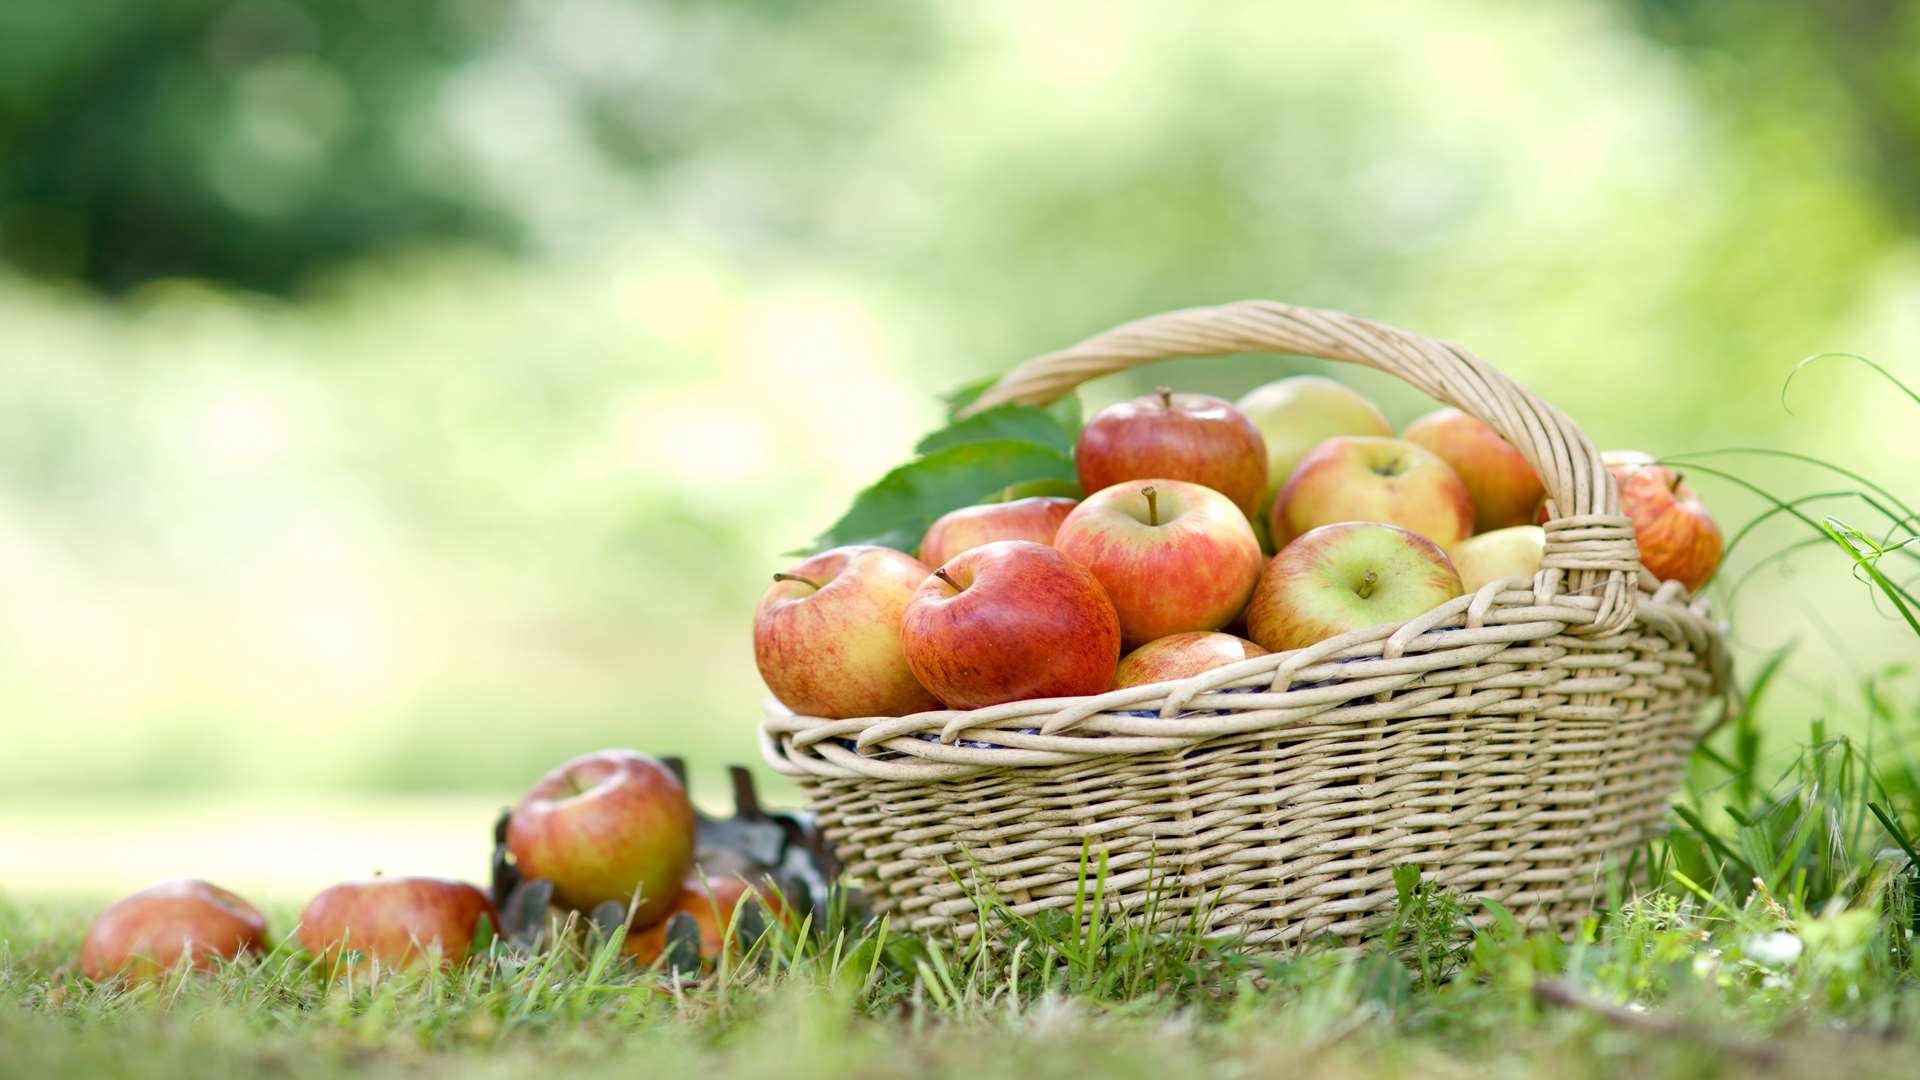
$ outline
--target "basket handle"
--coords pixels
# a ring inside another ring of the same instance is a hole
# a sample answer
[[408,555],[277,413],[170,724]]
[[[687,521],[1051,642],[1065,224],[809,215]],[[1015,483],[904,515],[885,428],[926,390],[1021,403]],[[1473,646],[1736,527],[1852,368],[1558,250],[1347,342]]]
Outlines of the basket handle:
[[1344,313],[1259,299],[1150,315],[1093,336],[1073,346],[1026,361],[1005,375],[964,410],[963,417],[1003,403],[1048,404],[1091,379],[1165,358],[1258,352],[1298,354],[1364,365],[1398,377],[1423,392],[1484,421],[1519,450],[1538,472],[1549,500],[1543,576],[1535,582],[1544,599],[1594,607],[1586,633],[1610,633],[1624,628],[1634,617],[1639,561],[1630,520],[1621,515],[1616,488],[1596,449],[1576,423],[1502,373],[1457,346]]

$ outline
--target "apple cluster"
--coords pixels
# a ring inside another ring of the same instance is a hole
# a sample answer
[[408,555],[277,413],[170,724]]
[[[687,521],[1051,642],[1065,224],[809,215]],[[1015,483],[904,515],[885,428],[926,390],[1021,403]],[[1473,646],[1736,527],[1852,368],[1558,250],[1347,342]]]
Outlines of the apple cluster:
[[[680,913],[690,915],[698,932],[700,959],[711,962],[725,948],[736,907],[751,897],[777,919],[785,911],[778,895],[734,876],[705,877],[694,872],[697,818],[679,778],[659,760],[632,750],[607,750],[572,759],[541,777],[508,818],[506,843],[521,876],[549,881],[557,917],[570,910],[585,914],[610,900],[625,908],[629,924],[622,951],[641,966],[653,964],[667,948],[667,922]],[[502,920],[492,897],[472,884],[438,877],[381,877],[339,883],[315,895],[303,910],[294,936],[303,950],[332,969],[399,968],[435,959],[446,966],[463,963],[482,938],[482,925],[498,931]],[[266,922],[256,907],[229,891],[201,880],[181,880],[154,886],[119,900],[96,919],[82,947],[81,966],[88,978],[153,979],[181,966],[206,970],[268,947]]]
[[[1084,424],[1073,459],[1085,498],[1035,497],[956,508],[934,521],[914,553],[866,544],[827,549],[777,574],[755,611],[754,642],[758,670],[775,698],[797,714],[833,718],[896,716],[937,709],[971,710],[1019,700],[1075,696],[1186,678],[1252,657],[1305,647],[1354,630],[1404,621],[1495,581],[1532,578],[1542,566],[1547,508],[1542,481],[1524,455],[1485,423],[1455,408],[1439,409],[1395,433],[1375,403],[1333,379],[1301,375],[1260,386],[1236,402],[1168,389],[1107,407]],[[1655,575],[1696,590],[1712,575],[1724,546],[1719,528],[1682,477],[1643,454],[1606,455],[1638,534],[1642,563]]]

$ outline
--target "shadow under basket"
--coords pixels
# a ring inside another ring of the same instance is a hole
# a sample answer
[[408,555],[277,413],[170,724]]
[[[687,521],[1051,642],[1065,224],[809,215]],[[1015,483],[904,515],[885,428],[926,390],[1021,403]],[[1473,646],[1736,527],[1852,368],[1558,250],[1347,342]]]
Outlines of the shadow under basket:
[[1361,630],[1302,649],[1247,660],[1186,680],[1078,697],[891,718],[829,719],[797,716],[771,704],[761,730],[768,763],[799,781],[847,874],[898,927],[967,939],[981,932],[980,893],[1024,916],[1072,906],[1103,858],[1107,907],[1269,947],[1315,939],[1357,945],[1395,908],[1394,866],[1416,864],[1427,881],[1502,904],[1526,925],[1567,933],[1588,915],[1630,853],[1653,834],[1682,775],[1710,700],[1733,692],[1722,630],[1678,582],[1658,582],[1640,566],[1631,525],[1598,453],[1573,421],[1460,348],[1341,313],[1252,301],[1146,317],[1016,368],[971,406],[1049,402],[1094,377],[1167,357],[1258,352],[1303,354],[1373,366],[1487,422],[1531,460],[1549,494],[1546,555],[1534,579],[1496,582],[1406,623]]

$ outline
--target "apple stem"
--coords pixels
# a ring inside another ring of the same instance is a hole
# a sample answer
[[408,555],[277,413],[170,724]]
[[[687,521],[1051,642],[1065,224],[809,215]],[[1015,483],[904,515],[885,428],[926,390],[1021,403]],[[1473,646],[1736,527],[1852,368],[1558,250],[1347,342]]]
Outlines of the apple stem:
[[1370,597],[1378,581],[1378,576],[1375,571],[1369,570],[1356,590],[1359,597],[1365,599]]
[[1671,474],[1672,478],[1668,485],[1669,492],[1677,494],[1677,489],[1684,480],[1684,474],[1676,470],[1671,470]]
[[964,591],[962,586],[951,577],[944,568],[933,570],[934,575],[957,591]]
[[1142,489],[1142,494],[1146,499],[1148,510],[1148,524],[1156,528],[1160,523],[1157,508],[1157,492],[1153,486],[1148,486]]
[[816,590],[824,587],[819,583],[801,576],[777,572],[772,576],[775,582],[795,581],[807,585]]
[[1164,386],[1156,387],[1156,393],[1160,397],[1163,408],[1172,408],[1173,404],[1171,399],[1173,391],[1170,387]]

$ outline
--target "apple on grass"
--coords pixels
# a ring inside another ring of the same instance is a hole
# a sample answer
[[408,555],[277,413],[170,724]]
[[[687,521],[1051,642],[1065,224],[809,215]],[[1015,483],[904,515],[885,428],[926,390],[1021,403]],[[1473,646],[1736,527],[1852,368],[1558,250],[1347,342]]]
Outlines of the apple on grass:
[[1268,486],[1254,520],[1262,523],[1273,500],[1305,455],[1327,438],[1344,435],[1391,436],[1391,425],[1373,402],[1332,378],[1315,375],[1302,375],[1277,380],[1255,388],[1239,399],[1237,406],[1262,434],[1268,455]]
[[87,977],[97,982],[118,974],[134,980],[154,979],[174,969],[185,957],[192,968],[207,970],[250,951],[266,949],[266,926],[262,914],[238,895],[204,881],[188,879],[154,885],[125,897],[105,910],[94,922],[82,946],[81,965]]
[[1054,548],[1026,541],[997,541],[960,554],[923,582],[906,611],[901,630],[907,659],[918,679],[951,709],[975,709],[1017,700],[1096,694],[1111,689],[1121,645],[1119,621],[1103,586],[1089,571]]
[[1622,512],[1633,521],[1641,563],[1659,579],[1680,581],[1689,591],[1696,591],[1713,576],[1725,548],[1721,529],[1693,488],[1673,468],[1657,463],[1651,456],[1635,451],[1610,451],[1601,455],[1619,489]]
[[1201,484],[1223,494],[1247,515],[1255,514],[1268,487],[1267,450],[1259,429],[1231,403],[1210,395],[1180,393],[1162,387],[1155,394],[1108,406],[1088,421],[1077,439],[1074,458],[1082,489],[1091,494],[1121,482],[1162,478]]
[[298,940],[309,953],[330,963],[350,962],[359,967],[377,963],[386,968],[404,967],[428,958],[437,951],[443,966],[462,964],[472,950],[483,917],[496,932],[500,921],[487,894],[464,882],[432,877],[380,877],[334,885],[315,896],[301,913]]
[[1283,546],[1315,527],[1342,522],[1378,522],[1396,525],[1421,535],[1447,549],[1473,533],[1473,509],[1468,489],[1452,468],[1428,449],[1403,440],[1379,437],[1339,436],[1325,440],[1306,455],[1276,499],[1271,512],[1270,526],[1274,544]]
[[797,714],[830,718],[904,715],[938,708],[938,703],[915,679],[904,655],[899,627],[907,605],[931,569],[902,551],[859,544],[823,551],[778,574],[760,601],[754,620],[755,657],[761,676],[774,697]]
[[1531,579],[1540,571],[1544,555],[1545,532],[1543,528],[1533,525],[1520,525],[1479,534],[1464,540],[1447,553],[1461,578],[1464,592],[1474,592],[1490,582],[1509,579]]
[[1098,577],[1118,614],[1123,640],[1129,648],[1175,633],[1217,630],[1231,622],[1246,604],[1265,560],[1248,520],[1227,496],[1200,485],[1172,479],[1157,478],[1122,482],[1089,495],[1062,524],[1053,546]]
[[1460,577],[1444,551],[1429,539],[1399,526],[1369,522],[1346,522],[1316,527],[1292,541],[1273,558],[1256,588],[1247,616],[1250,635],[1260,646],[1275,652],[1306,647],[1335,636],[1370,627],[1403,622],[1421,615],[1463,593]]
[[[734,916],[739,905],[749,899],[759,902],[770,918],[784,918],[784,909],[772,892],[756,889],[740,878],[731,876],[713,877],[703,881],[696,875],[687,878],[667,915],[650,925],[636,928],[625,939],[622,951],[643,967],[652,964],[665,952],[667,924],[676,914],[686,913],[694,919],[700,934],[700,959],[705,962],[715,962],[729,943],[727,934],[735,929]],[[738,947],[751,946],[751,941],[737,940],[730,943]]]
[[583,912],[609,900],[628,905],[639,891],[634,918],[644,925],[669,910],[694,857],[697,822],[685,789],[673,772],[655,758],[630,750],[606,750],[574,758],[544,775],[513,810],[507,829],[507,846],[523,876],[550,880],[556,904]]
[[1121,660],[1115,678],[1116,688],[1126,688],[1154,683],[1179,681],[1239,661],[1269,654],[1267,650],[1254,642],[1227,633],[1204,631],[1180,633],[1157,639],[1135,649]]
[[1485,423],[1455,408],[1445,408],[1423,416],[1408,426],[1400,437],[1428,449],[1454,469],[1467,488],[1474,508],[1475,531],[1483,533],[1531,523],[1545,493],[1540,478],[1525,456]]
[[959,508],[937,519],[928,530],[918,549],[920,561],[929,568],[940,567],[962,552],[987,543],[1003,540],[1023,540],[1050,545],[1061,523],[1077,504],[1077,499],[1039,496]]

